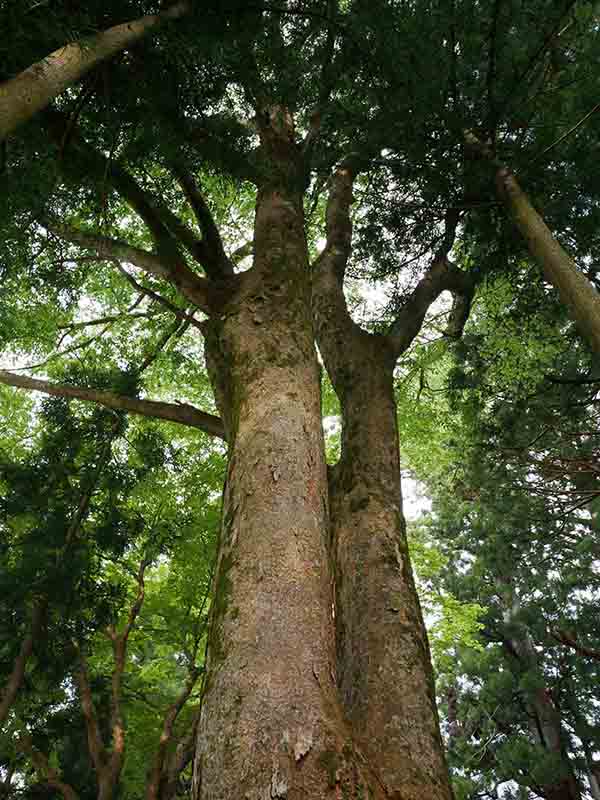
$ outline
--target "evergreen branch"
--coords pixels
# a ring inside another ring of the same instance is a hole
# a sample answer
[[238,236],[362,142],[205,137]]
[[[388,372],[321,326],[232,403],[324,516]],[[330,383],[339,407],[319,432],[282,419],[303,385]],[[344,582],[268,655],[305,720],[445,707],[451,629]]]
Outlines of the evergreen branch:
[[528,163],[528,167],[535,163],[556,146],[560,144],[576,131],[594,114],[600,109],[600,103],[598,103],[588,112],[574,125],[537,155],[534,156]]
[[18,375],[0,369],[0,383],[29,390],[38,391],[58,397],[64,397],[97,403],[105,407],[153,418],[165,420],[196,428],[212,436],[225,439],[225,434],[222,422],[218,417],[201,411],[186,403],[174,404],[159,401],[145,400],[105,391],[54,383]]

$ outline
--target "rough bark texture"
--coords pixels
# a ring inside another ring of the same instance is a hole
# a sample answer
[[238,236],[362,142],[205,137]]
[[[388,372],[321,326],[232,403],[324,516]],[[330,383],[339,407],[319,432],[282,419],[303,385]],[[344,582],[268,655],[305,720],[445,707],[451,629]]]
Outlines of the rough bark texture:
[[452,796],[440,737],[428,643],[411,570],[401,503],[399,448],[392,375],[397,351],[394,338],[374,336],[360,329],[349,317],[343,294],[343,274],[350,247],[351,227],[347,211],[351,200],[351,173],[341,169],[333,186],[328,211],[328,244],[315,269],[315,308],[319,346],[342,408],[342,454],[330,481],[332,549],[334,555],[337,641],[337,681],[343,706],[360,745],[389,797],[404,800],[446,800]]
[[231,445],[210,637],[208,682],[202,711],[195,768],[194,795],[202,800],[252,800],[381,797],[376,781],[369,784],[338,706],[334,674],[334,637],[328,545],[327,488],[319,402],[319,381],[310,310],[310,290],[301,195],[297,187],[300,167],[286,110],[273,109],[268,127],[260,132],[272,171],[258,195],[255,228],[255,262],[238,295],[211,324],[206,353]]
[[[400,800],[420,800],[451,797],[438,723],[428,643],[411,570],[401,500],[398,436],[392,382],[393,357],[386,355],[385,343],[360,331],[356,340],[345,340],[345,348],[357,358],[353,370],[330,370],[342,407],[342,457],[332,472],[330,496],[332,539],[336,568],[337,676],[343,704],[351,723],[390,797]],[[328,364],[327,346],[320,336],[321,349]]]

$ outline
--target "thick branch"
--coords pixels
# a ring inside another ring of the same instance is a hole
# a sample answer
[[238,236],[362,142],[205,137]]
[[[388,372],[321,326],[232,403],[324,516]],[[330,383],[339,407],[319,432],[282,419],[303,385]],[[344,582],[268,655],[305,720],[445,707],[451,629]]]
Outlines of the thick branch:
[[41,599],[34,602],[30,630],[23,640],[18,654],[14,661],[13,668],[3,690],[0,702],[0,726],[4,723],[24,679],[27,664],[32,654],[35,642],[41,630],[47,604],[46,600]]
[[580,644],[576,635],[571,635],[564,631],[559,630],[552,632],[553,637],[562,644],[574,650],[579,655],[590,658],[597,661],[600,661],[600,650],[593,649]]
[[188,267],[182,259],[174,262],[157,255],[112,238],[89,233],[68,225],[51,220],[44,220],[44,225],[59,237],[82,247],[89,248],[102,258],[131,263],[148,273],[167,280],[179,289],[186,298],[203,310],[209,313],[211,309],[208,283]]
[[230,256],[230,261],[236,265],[248,256],[253,254],[254,250],[254,244],[253,240],[250,240],[241,245],[232,252]]
[[465,323],[474,289],[474,281],[472,276],[458,269],[442,254],[434,259],[426,274],[419,282],[397,316],[388,334],[398,355],[402,354],[410,345],[419,332],[426,314],[431,305],[443,291],[448,290],[463,298],[460,304],[455,303],[450,319],[447,333],[451,336],[459,336]]
[[75,678],[79,688],[80,700],[85,721],[89,752],[96,771],[99,775],[105,769],[106,763],[106,753],[99,724],[97,717],[92,695],[87,666],[85,659],[81,655],[79,667],[75,673]]
[[326,211],[326,244],[314,265],[313,294],[317,327],[335,325],[336,329],[343,330],[348,334],[358,328],[352,320],[348,311],[343,291],[344,276],[351,250],[352,232],[352,224],[350,216],[350,208],[353,201],[353,184],[355,173],[351,159],[347,159],[335,172],[330,179],[329,193]]
[[541,266],[548,281],[557,289],[560,299],[568,309],[571,317],[594,352],[600,355],[600,297],[593,285],[578,269],[575,263],[555,238],[522,189],[512,171],[494,158],[488,145],[479,141],[471,131],[465,131],[465,139],[466,145],[482,157],[487,158],[496,169],[496,189],[507,210],[526,241],[531,254]]
[[215,279],[229,276],[234,274],[233,266],[226,255],[218,229],[215,223],[210,210],[192,176],[179,165],[174,165],[174,171],[198,222],[203,235],[202,246],[203,254],[202,263],[209,277]]
[[12,79],[0,84],[0,141],[46,106],[69,85],[80,78],[98,63],[114,55],[141,38],[163,21],[180,17],[188,12],[191,6],[189,0],[182,0],[164,11],[112,27],[87,40],[70,43],[53,52]]
[[216,416],[203,412],[188,404],[174,404],[135,398],[104,391],[73,386],[65,384],[57,384],[0,370],[0,383],[30,390],[38,391],[58,397],[68,397],[84,401],[94,402],[100,405],[117,410],[121,410],[140,415],[174,422],[196,428],[210,435],[224,439],[225,435],[222,421]]
[[78,795],[72,786],[62,781],[58,772],[52,768],[46,755],[34,748],[30,736],[24,736],[19,741],[19,746],[29,757],[37,773],[46,783],[50,787],[60,792],[65,800],[79,800]]

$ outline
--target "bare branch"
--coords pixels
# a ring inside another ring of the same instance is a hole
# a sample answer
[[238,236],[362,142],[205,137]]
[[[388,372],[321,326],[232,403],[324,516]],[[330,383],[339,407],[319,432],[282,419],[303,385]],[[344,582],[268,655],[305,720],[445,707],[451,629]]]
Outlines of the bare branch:
[[234,274],[233,265],[226,256],[218,229],[208,206],[192,176],[179,164],[174,164],[173,170],[194,213],[203,235],[202,245],[203,255],[201,262],[210,278],[217,279],[229,276]]
[[225,434],[222,422],[218,417],[201,411],[186,403],[176,404],[135,398],[104,391],[73,386],[66,384],[57,384],[42,380],[19,375],[0,369],[0,383],[24,389],[38,391],[58,397],[67,397],[96,403],[105,407],[145,416],[174,422],[196,428],[210,435],[225,439]]
[[204,332],[204,324],[196,319],[190,314],[183,311],[161,295],[155,292],[151,289],[142,285],[135,280],[136,279],[124,269],[121,264],[117,264],[120,272],[133,287],[141,293],[141,297],[146,296],[159,303],[170,311],[180,319],[188,322],[202,332]]
[[121,314],[109,315],[91,320],[69,323],[57,326],[59,330],[73,330],[100,325],[103,325],[112,322],[117,322],[123,320],[144,318],[147,319],[153,315],[147,312],[127,312]]

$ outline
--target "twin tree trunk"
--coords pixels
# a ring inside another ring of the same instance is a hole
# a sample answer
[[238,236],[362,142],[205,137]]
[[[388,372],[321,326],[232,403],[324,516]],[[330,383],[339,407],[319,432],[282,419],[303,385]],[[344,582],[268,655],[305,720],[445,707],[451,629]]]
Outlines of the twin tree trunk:
[[[340,397],[347,407],[344,428],[345,459],[333,481],[330,509],[320,411],[320,378],[314,343],[310,276],[302,202],[302,166],[289,118],[280,110],[260,132],[271,169],[257,198],[254,269],[242,276],[234,298],[207,324],[206,359],[229,441],[229,459],[209,642],[208,677],[199,728],[193,791],[197,800],[331,798],[395,798],[399,800],[446,800],[451,797],[437,724],[427,642],[410,571],[400,501],[398,450],[390,363],[379,373],[370,398],[369,373],[355,391]],[[362,425],[368,408],[372,413],[365,429]]]

